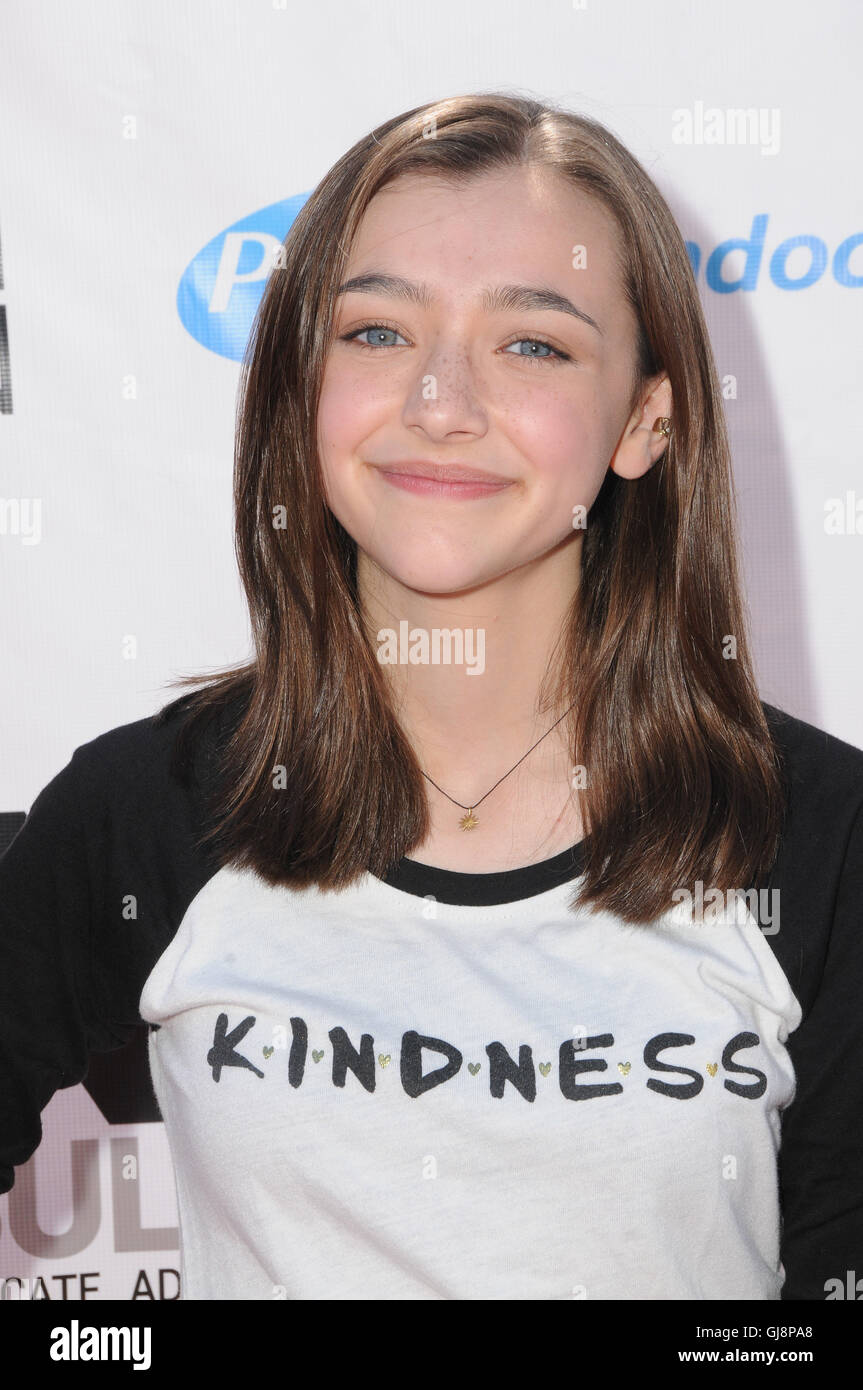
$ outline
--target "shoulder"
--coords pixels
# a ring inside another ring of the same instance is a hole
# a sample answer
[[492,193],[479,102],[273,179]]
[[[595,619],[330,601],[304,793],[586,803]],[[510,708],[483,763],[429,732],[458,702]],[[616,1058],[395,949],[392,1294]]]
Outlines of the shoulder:
[[190,770],[189,766],[181,770],[175,762],[178,737],[185,728],[191,709],[191,697],[187,695],[170,702],[148,716],[110,728],[77,747],[73,755],[77,771],[95,781],[103,779],[110,783],[112,774],[134,775],[149,770],[157,777],[168,778]]
[[5,909],[33,939],[56,932],[60,918],[68,939],[90,937],[97,957],[117,958],[117,978],[122,974],[120,958],[133,938],[122,928],[129,919],[139,924],[134,936],[144,962],[170,938],[192,899],[220,866],[210,841],[212,793],[220,763],[220,733],[225,727],[225,711],[197,723],[190,738],[190,698],[185,696],[150,716],[114,727],[75,748],[69,762],[42,788],[0,862],[0,883]]
[[140,835],[150,826],[164,837],[203,826],[219,766],[220,752],[232,707],[229,703],[211,712],[209,719],[192,719],[194,696],[184,695],[151,715],[111,728],[76,748],[66,770],[70,786],[74,786],[78,813],[84,824],[97,824],[92,818],[107,810],[117,823],[134,822]]
[[816,726],[763,701],[762,705],[771,733],[780,752],[789,775],[791,790],[805,788],[810,795],[829,798],[830,805],[835,806],[837,801],[863,801],[863,750]]

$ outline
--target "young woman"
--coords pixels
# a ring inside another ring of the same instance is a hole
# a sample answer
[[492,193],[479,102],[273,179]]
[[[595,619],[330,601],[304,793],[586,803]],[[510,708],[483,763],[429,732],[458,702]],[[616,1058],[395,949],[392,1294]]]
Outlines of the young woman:
[[857,1001],[863,970],[863,752],[758,700],[740,595],[728,450],[710,345],[683,239],[661,195],[636,160],[599,124],[527,99],[488,93],[444,100],[394,118],[357,143],[322,180],[293,225],[260,307],[244,373],[236,468],[237,546],[254,628],[254,657],[161,711],[88,742],[41,793],[1,866],[0,1191],[40,1142],[40,1112],[56,1089],[82,1080],[90,1051],[115,1048],[148,1023],[152,1074],[176,1169],[184,1297],[218,1299],[823,1299],[863,1261],[863,1026]]

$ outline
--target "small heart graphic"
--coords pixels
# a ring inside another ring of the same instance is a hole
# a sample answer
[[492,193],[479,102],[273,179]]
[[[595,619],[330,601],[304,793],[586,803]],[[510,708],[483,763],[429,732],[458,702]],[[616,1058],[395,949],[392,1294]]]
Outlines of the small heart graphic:
[[269,1059],[273,1055],[274,1047],[272,1046],[263,1046],[263,1054],[265,1059]]
[[313,1048],[312,1055],[314,1063],[319,1063],[324,1056],[324,1050],[314,1050]]
[[549,1073],[551,1068],[551,1062],[539,1063],[539,1069],[542,1075],[546,1077]]
[[718,1064],[714,1063],[709,1063],[705,1065],[708,1072],[711,1076],[715,1076],[718,1068]]
[[378,1060],[382,1068],[384,1068],[388,1065],[391,1060],[391,1054],[379,1054]]
[[624,1063],[618,1063],[618,1069],[622,1075],[627,1076],[631,1069],[631,1062],[626,1062]]
[[476,1075],[480,1070],[480,1063],[468,1063],[468,1070],[472,1075]]

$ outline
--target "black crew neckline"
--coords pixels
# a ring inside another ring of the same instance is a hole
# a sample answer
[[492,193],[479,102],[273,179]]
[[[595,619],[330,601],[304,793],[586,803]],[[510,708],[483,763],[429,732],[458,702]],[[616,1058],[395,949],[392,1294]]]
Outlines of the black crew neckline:
[[544,861],[510,870],[487,873],[469,873],[430,866],[404,857],[395,864],[383,879],[389,886],[419,897],[432,897],[440,902],[456,906],[490,906],[519,901],[540,894],[578,877],[583,870],[584,840]]

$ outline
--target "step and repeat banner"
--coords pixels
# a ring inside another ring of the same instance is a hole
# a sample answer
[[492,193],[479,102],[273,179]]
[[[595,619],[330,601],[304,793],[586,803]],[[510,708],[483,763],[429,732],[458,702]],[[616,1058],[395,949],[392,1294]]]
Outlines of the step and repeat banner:
[[[156,710],[172,696],[166,681],[244,659],[251,639],[233,554],[231,501],[233,430],[240,360],[274,252],[312,188],[336,159],[372,126],[419,103],[459,92],[502,90],[551,100],[602,120],[639,156],[670,201],[688,244],[709,321],[732,440],[746,582],[762,698],[863,747],[863,468],[863,198],[860,179],[858,54],[863,50],[863,5],[839,0],[684,3],[680,0],[435,0],[147,0],[4,0],[0,46],[0,621],[2,628],[0,854],[39,792],[84,741]],[[44,1112],[44,1142],[0,1202],[0,1291],[5,1298],[168,1300],[180,1296],[177,1214],[170,1153],[150,1084],[144,1034],[126,1049],[94,1058],[86,1084],[57,1094]]]

